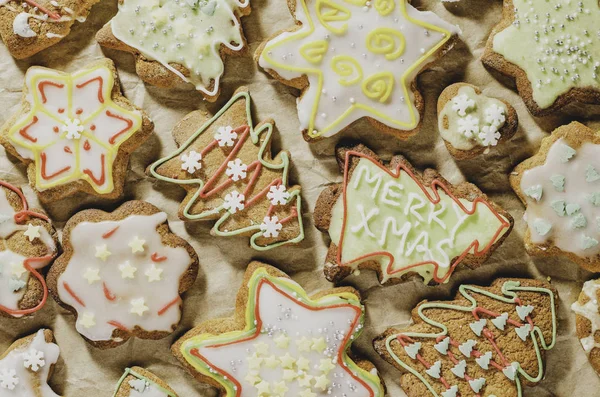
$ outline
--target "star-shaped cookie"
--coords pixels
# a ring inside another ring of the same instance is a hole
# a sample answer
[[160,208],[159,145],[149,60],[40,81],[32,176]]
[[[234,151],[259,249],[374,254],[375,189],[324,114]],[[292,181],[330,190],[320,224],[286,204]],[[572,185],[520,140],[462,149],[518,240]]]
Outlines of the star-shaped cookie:
[[105,59],[74,73],[66,73],[40,67],[32,67],[27,71],[21,109],[5,124],[0,132],[0,141],[7,151],[27,165],[30,183],[42,201],[48,202],[60,199],[80,191],[106,198],[116,198],[122,195],[130,154],[146,140],[153,131],[153,124],[146,115],[122,95],[116,70],[112,61]]
[[116,16],[98,32],[96,37],[99,44],[105,47],[132,53],[135,57],[137,74],[147,83],[166,88],[173,88],[188,83],[193,84],[206,100],[213,102],[218,98],[221,88],[221,79],[224,73],[224,55],[236,55],[246,50],[246,42],[243,34],[240,18],[251,13],[250,0],[171,0],[167,1],[149,0],[119,0],[119,10]]
[[262,44],[255,56],[260,66],[281,82],[304,91],[297,103],[301,129],[307,140],[333,136],[361,118],[368,118],[378,129],[405,139],[417,132],[425,105],[416,85],[416,76],[431,62],[451,48],[459,29],[430,12],[419,11],[404,0],[397,1],[389,0],[376,1],[360,0],[347,1],[335,0],[297,0],[288,2],[297,26],[278,35]]
[[208,321],[189,332],[173,345],[172,352],[196,378],[219,389],[221,396],[234,397],[255,395],[313,397],[333,395],[363,397],[383,397],[386,392],[375,368],[370,362],[353,358],[350,347],[363,330],[364,310],[357,291],[351,288],[340,288],[309,297],[301,287],[275,268],[254,261],[249,265],[238,297],[235,318]]

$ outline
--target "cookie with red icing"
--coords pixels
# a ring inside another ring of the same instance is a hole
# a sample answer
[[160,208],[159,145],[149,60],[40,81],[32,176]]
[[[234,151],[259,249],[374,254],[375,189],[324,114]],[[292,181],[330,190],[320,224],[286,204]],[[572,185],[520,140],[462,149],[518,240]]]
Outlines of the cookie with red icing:
[[131,337],[146,339],[161,339],[173,332],[182,318],[182,294],[192,286],[198,273],[198,256],[188,242],[170,232],[166,214],[150,204],[142,201],[129,201],[110,214],[96,209],[81,211],[68,221],[63,231],[63,242],[64,252],[56,261],[48,274],[48,284],[51,293],[58,303],[76,315],[75,329],[91,344],[100,348],[112,348],[124,343]]
[[31,314],[41,309],[46,303],[48,292],[44,276],[41,271],[53,261],[58,251],[57,235],[48,218],[42,210],[30,209],[26,198],[21,190],[9,183],[0,180],[0,315],[18,318]]
[[122,195],[130,154],[146,140],[153,131],[153,124],[144,112],[137,108],[121,94],[119,79],[112,61],[104,59],[73,73],[62,72],[40,67],[31,67],[26,74],[21,109],[0,130],[0,141],[7,151],[26,165],[30,183],[43,202],[58,200],[79,191],[105,198],[117,198]]

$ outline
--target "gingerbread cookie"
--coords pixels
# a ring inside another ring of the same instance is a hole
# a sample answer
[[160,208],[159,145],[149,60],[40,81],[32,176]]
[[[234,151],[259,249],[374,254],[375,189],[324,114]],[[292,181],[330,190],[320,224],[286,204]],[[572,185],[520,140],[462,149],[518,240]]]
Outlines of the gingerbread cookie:
[[558,293],[546,282],[527,279],[498,279],[489,287],[478,287],[470,285],[461,285],[454,301],[422,302],[412,312],[413,324],[403,329],[390,329],[374,340],[374,347],[379,354],[403,373],[400,379],[401,386],[409,397],[439,396],[443,397],[474,396],[522,397],[525,384],[532,386],[541,381],[544,375],[544,352],[553,348],[557,337],[557,321]]
[[47,382],[59,357],[60,349],[54,342],[54,337],[52,331],[47,329],[41,329],[37,333],[18,340],[11,345],[0,359],[0,395],[4,397],[61,397],[50,388]]
[[198,258],[194,250],[186,241],[170,232],[167,220],[167,215],[152,205],[142,201],[129,201],[111,213],[95,210],[81,211],[68,221],[63,232],[63,244],[64,252],[55,262],[48,275],[48,283],[50,291],[59,304],[75,314],[77,331],[97,348],[112,348],[126,342],[129,338],[156,339],[164,338],[174,331],[180,320],[182,303],[181,295],[193,285],[198,271]]
[[366,118],[381,131],[406,139],[418,131],[423,113],[424,101],[417,88],[416,77],[432,62],[451,48],[460,30],[432,13],[417,10],[406,0],[395,1],[387,0],[370,1],[366,0],[343,1],[335,0],[288,0],[288,4],[297,26],[275,36],[261,45],[255,56],[259,65],[280,82],[301,90],[302,94],[297,103],[301,129],[306,140],[330,137],[342,131],[359,119]]
[[130,154],[146,140],[153,131],[153,124],[144,113],[133,105],[121,94],[119,80],[113,63],[106,58],[74,73],[65,73],[40,67],[31,67],[26,74],[21,110],[5,124],[0,133],[0,141],[6,150],[28,166],[29,181],[43,202],[55,201],[80,191],[106,198],[114,199],[122,195]]
[[127,368],[118,383],[113,397],[177,397],[174,391],[163,381],[146,369],[138,367],[134,367],[132,368]]
[[399,282],[417,274],[426,282],[445,283],[459,264],[472,268],[480,266],[504,240],[512,230],[513,220],[508,213],[492,202],[474,185],[465,182],[455,186],[450,184],[434,170],[428,169],[421,175],[401,156],[394,156],[389,164],[384,164],[377,155],[361,144],[353,147],[339,146],[336,152],[340,169],[344,175],[343,183],[331,186],[321,193],[315,208],[314,218],[316,227],[330,235],[331,241],[324,272],[328,280],[337,282],[362,268],[378,271],[380,282]]
[[31,56],[59,42],[70,33],[71,29],[75,22],[85,22],[91,7],[100,0],[1,0],[0,5],[0,36],[10,52],[17,59],[23,59]]
[[185,82],[193,84],[206,100],[213,102],[218,98],[221,88],[221,78],[224,73],[224,55],[235,55],[245,50],[246,44],[239,18],[251,14],[250,0],[172,0],[166,1],[150,0],[119,0],[119,12],[96,36],[98,43],[105,47],[132,53],[135,57],[137,74],[147,83],[166,88],[173,88]]
[[253,261],[248,267],[236,303],[235,317],[207,321],[186,334],[172,346],[173,353],[192,374],[200,381],[216,387],[221,397],[248,396],[282,396],[315,397],[328,395],[366,397],[381,397],[385,395],[384,387],[375,367],[368,361],[355,358],[350,349],[352,342],[358,338],[364,326],[364,309],[357,291],[350,287],[324,291],[312,297],[308,297],[305,291],[285,274],[273,267]]
[[438,101],[437,109],[438,113],[438,125],[440,133],[450,154],[460,160],[472,158],[480,154],[489,152],[489,148],[494,147],[512,138],[517,131],[518,123],[518,117],[514,108],[507,102],[485,96],[478,87],[465,83],[456,83],[446,88],[442,93]]
[[600,6],[597,0],[582,0],[557,4],[542,0],[504,0],[503,17],[499,24],[494,28],[488,40],[482,60],[485,65],[515,79],[518,91],[532,114],[536,116],[549,115],[572,102],[596,104],[600,104],[600,38],[597,25],[600,17]]
[[39,210],[30,210],[26,198],[20,189],[0,179],[0,314],[13,317],[21,317],[38,311],[45,305],[48,293],[44,276],[39,273],[42,269],[51,263],[58,251],[56,233],[47,216]]
[[526,207],[525,218],[527,225],[525,244],[529,254],[537,256],[551,256],[564,255],[587,270],[595,272],[600,271],[600,232],[598,228],[600,217],[600,137],[594,131],[579,123],[574,122],[556,130],[548,137],[543,140],[539,151],[536,155],[517,166],[510,176],[511,185]]
[[174,129],[173,134],[178,148],[175,152],[151,165],[147,173],[160,180],[180,185],[188,192],[180,207],[179,216],[184,221],[207,220],[218,220],[211,233],[218,236],[248,236],[252,247],[257,250],[265,250],[303,241],[304,235],[301,206],[300,186],[289,186],[290,154],[283,151],[272,159],[271,142],[274,126],[272,121],[264,122],[255,127],[251,115],[251,101],[247,88],[241,88],[221,111],[211,118],[199,111],[189,114]]

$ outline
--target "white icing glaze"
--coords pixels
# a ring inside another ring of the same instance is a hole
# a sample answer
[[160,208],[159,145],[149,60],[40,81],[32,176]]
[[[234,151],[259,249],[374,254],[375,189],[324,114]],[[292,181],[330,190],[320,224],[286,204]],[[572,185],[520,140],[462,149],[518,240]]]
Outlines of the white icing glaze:
[[[57,362],[60,352],[59,347],[55,344],[46,342],[43,330],[39,330],[31,342],[27,346],[10,351],[4,358],[0,360],[0,397],[60,397],[47,384],[51,366]],[[36,372],[32,370],[37,366],[26,368],[28,355],[36,355],[44,361],[34,360],[39,367]],[[14,386],[11,390],[11,385]]]
[[582,292],[589,300],[583,305],[576,301],[571,306],[572,311],[590,321],[591,325],[591,331],[590,335],[584,338],[580,339],[581,344],[585,352],[589,354],[593,348],[600,348],[600,343],[595,342],[595,334],[600,328],[600,313],[598,303],[598,290],[600,290],[600,280],[589,280],[583,284]]
[[24,38],[29,38],[37,36],[37,33],[31,29],[29,25],[29,21],[30,13],[22,12],[16,16],[13,22],[13,30],[14,34]]
[[[71,231],[70,242],[73,248],[73,252],[65,271],[60,276],[58,282],[58,295],[63,302],[75,308],[78,314],[76,328],[82,335],[93,341],[111,340],[112,334],[117,327],[109,322],[116,322],[129,330],[137,326],[147,331],[161,331],[170,332],[178,324],[181,314],[178,291],[181,278],[193,261],[184,247],[170,247],[163,244],[156,227],[166,222],[167,216],[164,212],[152,215],[133,215],[121,221],[83,222],[79,224]],[[134,253],[130,243],[137,238],[144,241],[144,251]],[[98,270],[100,280],[89,281],[84,277],[89,269]],[[150,281],[149,272],[153,268],[161,268],[160,280]],[[119,268],[124,265],[134,268],[133,278],[123,276],[124,272]],[[104,260],[96,255],[99,245],[111,254]],[[171,302],[175,303],[159,315]],[[164,259],[157,262],[156,257]],[[109,292],[105,294],[104,285]]]
[[134,381],[129,381],[130,388],[129,397],[168,397],[168,395],[162,391],[153,384],[145,381],[141,379],[137,379],[144,382],[144,387],[140,387],[141,383],[134,383]]

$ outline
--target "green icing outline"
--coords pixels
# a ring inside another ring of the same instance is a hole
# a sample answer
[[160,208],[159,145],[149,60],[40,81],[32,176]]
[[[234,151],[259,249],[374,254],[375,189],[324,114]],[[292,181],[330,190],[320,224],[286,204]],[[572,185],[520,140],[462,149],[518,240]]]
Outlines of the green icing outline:
[[[150,172],[153,177],[159,180],[180,185],[189,185],[198,184],[198,189],[185,207],[183,213],[187,220],[202,220],[207,217],[221,212],[225,208],[221,206],[213,210],[194,215],[190,213],[190,209],[197,201],[205,182],[198,178],[183,180],[166,177],[157,173],[156,169],[167,162],[179,156],[191,146],[199,136],[203,133],[237,102],[241,98],[246,99],[246,108],[247,124],[250,129],[250,136],[254,145],[258,144],[262,134],[266,133],[264,141],[259,151],[258,159],[264,167],[273,170],[283,170],[282,177],[282,182],[287,188],[289,172],[289,156],[284,150],[280,153],[282,160],[281,164],[275,164],[267,163],[263,157],[272,136],[274,127],[272,123],[263,123],[259,128],[255,129],[251,113],[251,97],[247,91],[242,91],[233,96],[225,106],[201,127],[183,144],[172,154],[153,163],[150,167]],[[219,230],[220,226],[226,222],[232,214],[227,210],[211,229],[213,233],[218,236],[231,237],[256,231],[249,240],[252,248],[258,251],[265,251],[289,244],[295,244],[301,242],[304,238],[304,227],[302,218],[301,197],[301,188],[290,193],[290,198],[285,205],[289,205],[294,199],[296,200],[297,216],[300,231],[297,237],[287,240],[261,246],[256,244],[256,240],[263,236],[259,224],[228,232]]]
[[226,391],[226,397],[235,397],[237,392],[235,385],[231,380],[209,367],[205,362],[190,354],[189,351],[204,346],[217,344],[225,344],[250,337],[256,333],[255,317],[256,297],[261,280],[266,279],[291,295],[304,304],[313,307],[331,306],[341,304],[354,306],[360,308],[362,313],[354,332],[343,350],[342,359],[347,368],[359,378],[367,383],[373,392],[375,397],[384,397],[385,393],[379,376],[364,370],[348,357],[348,353],[352,344],[360,335],[364,329],[364,318],[365,314],[364,307],[356,295],[349,292],[333,293],[315,300],[310,299],[305,290],[291,279],[269,275],[265,268],[259,268],[253,274],[248,284],[248,298],[245,317],[246,327],[241,331],[233,331],[217,335],[207,333],[195,336],[181,343],[180,351],[185,360],[201,374],[217,381]]
[[131,375],[141,380],[143,380],[151,384],[170,397],[175,397],[177,396],[159,385],[155,382],[140,374],[130,368],[126,368],[125,372],[123,374],[119,380],[116,387],[113,397],[116,397],[118,392],[127,376]]
[[540,381],[544,374],[542,358],[537,339],[534,336],[534,332],[538,334],[542,348],[547,351],[553,348],[556,342],[557,318],[556,320],[555,298],[553,292],[547,288],[533,287],[521,287],[520,282],[509,280],[502,285],[502,294],[513,298],[507,298],[473,286],[465,285],[460,285],[459,290],[460,294],[470,302],[472,306],[459,306],[438,302],[424,303],[418,307],[418,313],[421,319],[426,323],[442,330],[438,333],[399,333],[389,336],[386,340],[386,350],[397,363],[420,380],[435,397],[440,397],[425,378],[421,374],[405,363],[395,354],[391,346],[391,342],[401,335],[404,336],[418,338],[431,338],[435,339],[441,336],[446,336],[448,331],[447,327],[443,324],[430,319],[423,314],[423,310],[432,308],[456,310],[464,312],[469,312],[473,310],[477,307],[477,303],[475,299],[465,291],[469,290],[500,301],[506,303],[515,303],[514,299],[518,297],[516,291],[523,291],[547,293],[550,297],[551,302],[552,320],[552,342],[547,345],[542,332],[536,324],[530,332],[530,336],[533,342],[534,347],[538,363],[538,375],[533,377],[526,373],[519,364],[518,370],[515,380],[517,387],[518,396],[522,397],[522,388],[518,374],[521,374],[528,382],[536,383]]

